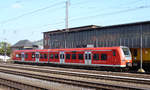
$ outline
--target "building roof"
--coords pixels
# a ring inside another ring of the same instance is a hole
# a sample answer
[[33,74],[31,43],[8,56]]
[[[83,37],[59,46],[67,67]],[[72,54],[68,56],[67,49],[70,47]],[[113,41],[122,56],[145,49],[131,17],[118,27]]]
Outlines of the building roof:
[[127,26],[137,25],[142,24],[150,24],[150,21],[141,21],[143,22],[139,22],[127,23],[123,24],[113,25],[101,27],[102,28],[110,28],[114,27]]
[[66,31],[66,29],[58,30],[48,31],[43,33],[53,33],[51,34],[61,32],[66,32],[77,31],[81,31],[89,29],[98,28],[100,28],[100,26],[94,25],[90,25],[86,26],[83,26],[79,27],[69,28],[69,31]]
[[81,31],[91,29],[96,29],[94,28],[98,29],[105,28],[110,28],[124,26],[128,26],[142,24],[150,24],[150,21],[144,21],[142,22],[138,22],[123,24],[115,25],[105,26],[101,27],[103,26],[91,25],[86,26],[71,28],[69,28],[69,31],[66,31],[66,29],[58,30],[48,31],[43,33],[55,34],[56,33],[69,32]]
[[33,47],[33,43],[28,40],[21,40],[19,41],[15,44],[11,47]]

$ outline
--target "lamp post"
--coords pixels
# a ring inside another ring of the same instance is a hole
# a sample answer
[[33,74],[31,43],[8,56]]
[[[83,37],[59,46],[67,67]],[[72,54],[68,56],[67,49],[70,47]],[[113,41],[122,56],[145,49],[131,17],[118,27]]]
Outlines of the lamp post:
[[142,47],[143,43],[143,40],[142,42],[143,36],[143,32],[142,31],[143,27],[141,23],[140,28],[140,48],[141,46],[140,51],[140,70],[139,68],[138,72],[145,72],[142,66],[143,64],[143,55],[142,51],[143,45]]

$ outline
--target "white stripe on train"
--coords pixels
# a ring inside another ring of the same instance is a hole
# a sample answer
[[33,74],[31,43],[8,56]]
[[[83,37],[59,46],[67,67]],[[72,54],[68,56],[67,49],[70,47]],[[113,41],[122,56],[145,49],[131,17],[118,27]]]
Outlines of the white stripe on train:
[[86,64],[82,63],[84,64],[78,63],[67,63],[53,62],[49,62],[45,61],[47,62],[41,61],[37,62],[33,61],[23,61],[13,60],[19,62],[32,63],[47,63],[58,64],[71,65],[76,65],[89,66],[87,65],[94,66],[103,66],[116,67],[126,67],[126,65],[114,65],[100,64]]

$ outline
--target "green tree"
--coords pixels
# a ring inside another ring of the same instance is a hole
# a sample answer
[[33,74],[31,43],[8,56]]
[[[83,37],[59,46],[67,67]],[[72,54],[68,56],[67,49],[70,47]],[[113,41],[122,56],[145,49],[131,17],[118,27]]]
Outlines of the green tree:
[[10,46],[11,46],[9,43],[5,42],[0,42],[0,55],[4,55],[5,54],[5,50],[6,50],[6,54],[9,56],[10,56],[11,50]]

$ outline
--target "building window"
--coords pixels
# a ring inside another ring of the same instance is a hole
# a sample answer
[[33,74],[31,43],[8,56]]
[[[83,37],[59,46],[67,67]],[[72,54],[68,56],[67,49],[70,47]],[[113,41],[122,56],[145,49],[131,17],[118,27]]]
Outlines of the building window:
[[99,54],[94,54],[93,56],[93,60],[99,60]]
[[83,60],[83,54],[78,54],[78,58],[79,60]]
[[70,59],[70,54],[66,54],[66,59]]
[[76,59],[76,54],[72,54],[72,59]]
[[107,60],[107,54],[101,54],[101,60]]
[[45,45],[47,45],[47,40],[45,38],[44,43],[45,41]]

